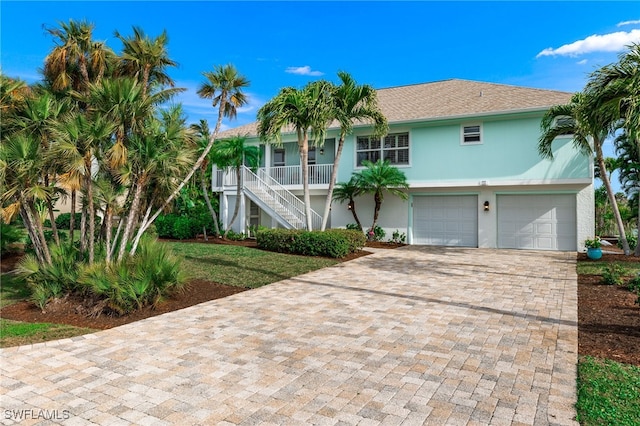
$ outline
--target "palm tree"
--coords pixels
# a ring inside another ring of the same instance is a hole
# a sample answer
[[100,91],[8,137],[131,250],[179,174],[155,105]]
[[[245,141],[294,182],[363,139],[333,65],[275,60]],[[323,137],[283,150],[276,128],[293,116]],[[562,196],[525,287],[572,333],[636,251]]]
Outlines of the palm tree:
[[60,23],[60,28],[51,28],[47,30],[58,42],[51,52],[45,59],[44,74],[45,80],[49,82],[54,91],[64,91],[71,89],[81,92],[87,91],[90,83],[100,81],[108,68],[115,55],[103,42],[97,42],[92,40],[94,25],[84,21],[69,20],[69,23]]
[[[68,181],[80,181],[80,187],[85,194],[84,203],[88,211],[88,237],[85,229],[81,229],[81,249],[85,247],[84,241],[88,239],[89,264],[93,264],[95,249],[95,216],[93,166],[99,149],[108,142],[116,125],[104,115],[92,115],[88,120],[86,114],[76,113],[60,121],[55,130],[56,141],[51,150],[52,155],[61,165],[63,174]],[[72,209],[72,218],[75,212],[75,205]]]
[[223,168],[233,169],[236,174],[237,185],[236,200],[233,215],[225,230],[224,237],[226,237],[238,215],[242,190],[242,168],[245,164],[252,168],[256,168],[259,164],[260,152],[257,146],[246,145],[246,138],[240,136],[236,136],[228,139],[222,140],[213,147],[212,154],[212,159],[218,167]]
[[201,152],[199,157],[188,174],[164,202],[160,208],[146,221],[141,226],[138,232],[139,236],[175,198],[179,194],[181,189],[188,183],[193,175],[201,166],[205,159],[208,155],[216,139],[220,129],[223,117],[235,118],[237,114],[237,109],[247,103],[247,99],[243,89],[249,85],[249,81],[243,76],[239,74],[233,65],[229,64],[222,66],[216,66],[213,72],[206,72],[202,74],[208,79],[198,90],[198,94],[203,98],[212,99],[212,106],[218,106],[218,117],[214,131],[208,143]]
[[282,132],[290,129],[296,131],[302,173],[306,222],[307,230],[312,230],[312,222],[308,181],[308,154],[310,133],[313,137],[315,146],[321,144],[324,140],[326,129],[333,116],[332,95],[333,87],[331,83],[320,80],[308,84],[301,90],[290,87],[284,88],[258,111],[258,136],[265,141],[282,142]]
[[360,172],[357,180],[357,184],[364,193],[373,193],[375,202],[373,222],[369,232],[374,230],[376,225],[379,213],[383,200],[384,192],[388,192],[405,200],[408,199],[408,194],[404,191],[409,188],[405,174],[396,167],[392,166],[389,160],[383,160],[381,159],[374,163],[367,161],[363,161],[365,169]]
[[[199,175],[200,173],[200,179],[201,189],[214,224],[215,236],[219,238],[221,234],[218,222],[218,217],[212,205],[209,195],[209,186],[206,177],[206,172],[209,168],[209,161],[206,156],[201,165]],[[204,150],[210,141],[211,135],[207,120],[201,119],[199,123],[191,125],[191,130],[195,132],[196,138],[196,142],[201,150]]]
[[0,196],[4,220],[7,224],[15,214],[19,213],[27,230],[34,247],[38,259],[41,264],[51,264],[51,257],[44,234],[43,223],[39,220],[36,205],[37,200],[46,201],[51,200],[53,187],[43,184],[42,175],[44,166],[44,158],[40,141],[35,137],[22,133],[16,133],[5,138],[0,146],[0,174],[3,178]]
[[169,58],[167,50],[168,36],[166,30],[154,39],[150,39],[140,27],[133,26],[133,36],[129,37],[124,37],[116,30],[115,35],[123,44],[123,50],[120,57],[119,74],[128,76],[137,77],[142,86],[143,95],[145,97],[150,87],[156,85],[174,87],[174,82],[164,70],[168,67],[174,67],[179,64]]
[[348,208],[351,212],[358,227],[361,231],[363,229],[360,221],[356,213],[354,198],[362,194],[363,188],[358,183],[358,175],[354,174],[348,182],[341,182],[337,184],[332,196],[334,201],[341,202],[348,201]]
[[[542,135],[539,140],[538,151],[543,158],[553,159],[553,142],[558,136],[573,135],[573,146],[588,157],[594,153],[600,170],[606,170],[602,148],[605,139],[611,132],[613,120],[611,108],[593,108],[597,98],[593,91],[575,93],[568,104],[554,106],[547,111],[543,117],[541,124]],[[620,239],[626,256],[630,253],[629,245],[627,241],[624,227],[613,189],[606,173],[601,173],[601,178],[606,189],[620,235]],[[593,143],[593,149],[590,144],[590,139]]]
[[342,83],[333,90],[333,104],[335,117],[340,124],[340,133],[336,152],[323,215],[321,230],[325,230],[330,212],[333,191],[337,177],[338,167],[346,136],[352,132],[354,122],[373,121],[373,136],[382,137],[388,130],[387,121],[377,103],[377,94],[374,88],[368,85],[358,85],[349,73],[341,71],[337,73]]
[[[620,180],[627,195],[628,199],[634,201],[633,203],[636,210],[635,216],[637,217],[637,228],[640,236],[640,210],[637,209],[637,201],[640,195],[640,150],[637,142],[633,141],[624,130],[614,141],[616,152],[619,156],[619,162]],[[636,244],[634,252],[634,256],[640,256],[640,244]]]

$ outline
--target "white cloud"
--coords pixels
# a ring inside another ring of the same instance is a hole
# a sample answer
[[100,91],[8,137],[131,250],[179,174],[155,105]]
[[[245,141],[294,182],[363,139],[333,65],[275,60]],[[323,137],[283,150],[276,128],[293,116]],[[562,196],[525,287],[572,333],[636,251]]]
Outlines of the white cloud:
[[587,59],[583,59],[583,60],[577,62],[578,65],[583,65],[587,64],[588,60],[587,62]]
[[325,74],[319,71],[312,70],[310,66],[306,65],[308,66],[296,67],[290,67],[286,68],[285,72],[288,73],[300,75],[316,76],[320,76]]
[[594,52],[616,52],[624,50],[627,45],[640,42],[640,29],[634,29],[629,32],[622,31],[603,35],[593,35],[581,40],[576,41],[572,43],[564,45],[556,49],[550,48],[545,49],[536,56],[538,58],[542,56],[577,56],[583,54]]
[[617,24],[618,27],[628,25],[633,25],[640,24],[640,20],[630,20],[628,21],[624,21]]

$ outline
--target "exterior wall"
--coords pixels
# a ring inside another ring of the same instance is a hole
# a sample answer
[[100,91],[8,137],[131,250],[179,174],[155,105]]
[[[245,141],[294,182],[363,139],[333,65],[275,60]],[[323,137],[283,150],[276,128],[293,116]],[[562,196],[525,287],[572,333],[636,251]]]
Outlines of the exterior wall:
[[[491,118],[475,121],[453,121],[415,125],[411,127],[393,126],[389,132],[408,131],[410,140],[410,165],[397,167],[403,170],[412,186],[432,186],[436,183],[440,185],[446,182],[461,184],[476,185],[481,181],[497,184],[504,182],[508,184],[517,181],[526,182],[579,179],[590,179],[589,157],[577,155],[570,138],[560,138],[554,142],[554,160],[542,159],[537,151],[541,116],[524,116],[509,119]],[[338,175],[340,181],[347,181],[356,168],[355,161],[355,141],[357,136],[368,134],[367,130],[360,130],[346,139],[345,148]],[[472,123],[482,123],[482,143],[474,145],[461,145],[461,125]]]

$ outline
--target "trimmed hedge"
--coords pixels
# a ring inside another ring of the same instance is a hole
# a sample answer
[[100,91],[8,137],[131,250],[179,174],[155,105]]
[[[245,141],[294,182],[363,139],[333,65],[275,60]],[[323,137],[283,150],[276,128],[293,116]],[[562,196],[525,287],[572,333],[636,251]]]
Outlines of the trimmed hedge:
[[325,256],[335,258],[339,258],[344,257],[363,248],[366,241],[364,234],[360,231],[340,229],[333,229],[322,231],[288,230],[284,229],[271,229],[258,231],[256,237],[258,247],[270,251],[311,256]]

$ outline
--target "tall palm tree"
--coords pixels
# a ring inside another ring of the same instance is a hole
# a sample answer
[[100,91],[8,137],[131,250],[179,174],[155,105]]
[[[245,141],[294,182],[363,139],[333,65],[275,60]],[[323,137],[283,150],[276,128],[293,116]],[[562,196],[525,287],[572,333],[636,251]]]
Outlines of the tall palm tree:
[[408,194],[405,192],[409,187],[405,174],[396,167],[392,166],[389,160],[383,160],[381,159],[374,163],[367,161],[363,161],[364,168],[359,174],[357,183],[365,193],[373,193],[375,201],[373,222],[370,231],[374,230],[378,219],[379,213],[383,200],[385,191],[395,195],[405,200],[408,199]]
[[55,38],[57,44],[45,59],[44,74],[45,78],[55,91],[64,91],[71,89],[84,93],[88,88],[90,83],[99,81],[110,66],[111,62],[115,56],[105,43],[92,40],[94,25],[85,21],[69,20],[68,24],[61,21],[60,28],[50,28],[46,31]]
[[143,95],[146,96],[150,87],[154,85],[174,87],[175,83],[165,71],[167,67],[174,67],[178,65],[176,62],[169,58],[167,49],[168,37],[166,30],[154,39],[149,38],[140,27],[133,26],[133,35],[129,37],[124,37],[116,30],[115,35],[123,44],[123,50],[120,57],[120,61],[118,73],[122,75],[133,76],[137,77],[142,86]]
[[351,75],[341,70],[338,75],[341,81],[340,85],[335,87],[333,94],[333,104],[335,119],[340,123],[340,133],[327,195],[322,220],[321,230],[325,230],[327,224],[331,206],[332,196],[337,177],[339,163],[344,144],[345,138],[348,134],[352,133],[354,122],[373,122],[373,136],[382,137],[388,130],[388,123],[377,102],[377,93],[374,88],[368,85],[358,85]]
[[231,219],[227,225],[224,235],[225,239],[238,215],[242,190],[242,166],[247,165],[251,168],[257,168],[260,158],[260,149],[256,146],[246,145],[246,138],[240,136],[236,136],[228,139],[222,140],[215,145],[212,150],[212,160],[221,168],[233,169],[236,174],[237,187],[234,211]]
[[290,129],[296,132],[302,172],[306,223],[307,230],[312,230],[312,222],[308,181],[308,154],[310,134],[313,138],[313,144],[320,145],[324,140],[327,126],[333,117],[333,84],[320,80],[308,84],[301,90],[290,87],[283,88],[276,96],[259,109],[257,116],[258,120],[258,136],[265,141],[282,142],[282,132]]
[[[541,122],[541,129],[542,133],[538,145],[538,151],[543,158],[553,159],[553,142],[558,136],[573,135],[573,146],[588,157],[594,154],[600,170],[606,170],[602,148],[605,139],[611,133],[614,120],[611,109],[602,107],[593,108],[598,96],[592,91],[575,93],[568,104],[554,106],[545,113]],[[624,253],[628,255],[630,251],[618,205],[607,173],[601,173],[601,178],[606,189],[620,235],[620,240],[623,246]],[[591,139],[593,147],[589,144]]]
[[[199,171],[201,188],[207,206],[211,215],[214,224],[215,236],[219,238],[221,234],[218,222],[218,217],[215,210],[212,205],[209,195],[209,186],[207,182],[206,175],[210,162],[206,156],[202,163]],[[201,150],[204,150],[210,141],[211,135],[207,120],[201,119],[198,124],[191,124],[191,130],[195,132],[196,142]]]
[[157,217],[175,198],[179,194],[181,189],[188,183],[193,175],[201,166],[205,159],[208,155],[216,139],[220,129],[223,117],[234,119],[237,114],[237,109],[247,103],[247,97],[243,91],[249,84],[249,80],[245,77],[239,74],[236,68],[230,64],[222,66],[215,66],[213,72],[207,72],[203,73],[207,81],[201,84],[198,93],[201,97],[208,99],[212,99],[212,105],[218,108],[218,116],[214,130],[209,142],[201,152],[199,157],[188,174],[164,202],[160,208],[140,227],[139,234],[145,230]]
[[355,198],[363,193],[363,188],[358,183],[358,175],[354,174],[348,182],[341,182],[337,184],[333,193],[333,200],[341,203],[348,200],[348,209],[350,210],[359,229],[362,230],[362,225],[356,213],[355,204]]

